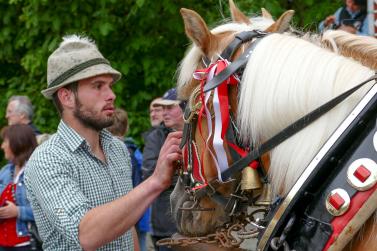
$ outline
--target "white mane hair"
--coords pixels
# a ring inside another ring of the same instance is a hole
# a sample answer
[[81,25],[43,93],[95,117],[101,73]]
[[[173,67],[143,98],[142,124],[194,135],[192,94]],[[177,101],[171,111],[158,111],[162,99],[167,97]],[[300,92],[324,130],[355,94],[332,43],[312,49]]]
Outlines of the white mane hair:
[[[203,55],[202,51],[198,47],[193,44],[189,48],[184,58],[180,63],[177,71],[178,75],[177,80],[177,88],[179,89],[181,88],[191,81],[194,71],[197,69]],[[251,31],[255,29],[264,30],[274,23],[273,20],[261,17],[250,18],[251,25],[236,23],[228,23],[218,26],[210,31],[214,34],[218,34],[224,32],[231,32],[238,33],[244,31]],[[218,54],[221,54],[221,51],[219,51]]]
[[[338,95],[374,75],[374,71],[349,58],[341,56],[319,47],[305,40],[282,34],[273,34],[264,38],[256,47],[244,71],[239,94],[239,101],[237,118],[242,140],[247,144],[259,145],[270,138],[301,117]],[[284,196],[294,184],[313,157],[331,134],[357,103],[372,83],[370,83],[357,92],[326,114],[303,130],[279,145],[270,152],[270,166],[269,173],[274,194],[280,194]]]

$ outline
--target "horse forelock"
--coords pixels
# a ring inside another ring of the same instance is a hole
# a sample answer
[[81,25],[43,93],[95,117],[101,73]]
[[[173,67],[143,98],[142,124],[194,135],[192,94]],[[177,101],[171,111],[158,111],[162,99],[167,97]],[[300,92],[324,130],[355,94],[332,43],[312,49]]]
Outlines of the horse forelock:
[[[180,63],[178,67],[177,74],[177,86],[179,95],[181,99],[188,99],[190,94],[192,90],[195,86],[186,86],[191,83],[194,71],[200,66],[203,55],[202,51],[194,44],[192,44],[187,51],[184,58]],[[268,28],[274,22],[271,20],[266,18],[260,17],[254,17],[250,19],[251,25],[230,22],[217,26],[210,31],[214,34],[218,34],[226,32],[238,33],[244,31],[250,31],[255,29],[260,30],[264,30]],[[217,51],[216,54],[221,54],[221,51]]]
[[[373,75],[373,70],[351,60],[319,47],[305,40],[282,34],[273,34],[263,39],[255,49],[244,71],[239,95],[238,116],[238,122],[242,139],[246,144],[258,145],[276,134],[299,118],[313,110],[332,98]],[[271,164],[270,169],[271,183],[275,194],[288,192],[312,158],[330,135],[358,101],[367,88],[364,88],[348,99],[346,103],[340,105],[303,130],[281,144],[270,152]]]

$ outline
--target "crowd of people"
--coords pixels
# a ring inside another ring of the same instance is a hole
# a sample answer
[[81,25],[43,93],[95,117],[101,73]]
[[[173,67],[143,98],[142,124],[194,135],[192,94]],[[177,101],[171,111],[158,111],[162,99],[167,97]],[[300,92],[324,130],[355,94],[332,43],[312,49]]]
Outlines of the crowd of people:
[[[174,162],[182,159],[182,153],[179,147],[184,123],[183,114],[185,103],[179,100],[175,88],[170,89],[161,97],[155,98],[150,104],[149,109],[151,128],[142,134],[144,149],[140,149],[132,138],[127,136],[129,126],[128,113],[123,109],[114,106],[115,96],[113,86],[122,77],[102,55],[93,41],[85,37],[72,35],[64,37],[60,45],[49,57],[47,73],[48,84],[42,95],[53,102],[61,119],[58,127],[54,135],[44,134],[33,124],[33,105],[27,96],[13,96],[9,98],[6,113],[8,124],[1,131],[1,148],[7,163],[0,171],[0,251],[13,251],[43,250],[63,250],[138,250],[145,251],[149,250],[170,251],[169,247],[160,247],[155,243],[161,239],[169,237],[177,231],[175,223],[170,211],[170,195],[177,180]],[[340,29],[356,34],[367,35],[366,1],[356,0],[346,0],[345,5],[323,21],[319,27],[321,31],[331,28]]]

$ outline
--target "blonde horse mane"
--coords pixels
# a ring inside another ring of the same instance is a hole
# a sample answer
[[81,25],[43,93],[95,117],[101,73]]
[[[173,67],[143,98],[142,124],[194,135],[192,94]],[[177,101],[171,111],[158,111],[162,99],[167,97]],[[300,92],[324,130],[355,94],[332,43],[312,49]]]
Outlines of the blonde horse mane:
[[[256,48],[247,65],[241,82],[240,97],[237,117],[242,139],[247,144],[258,145],[271,137],[299,118],[327,101],[370,77],[374,74],[373,70],[362,65],[355,61],[325,50],[307,41],[287,35],[273,34],[262,40]],[[270,175],[274,194],[285,195],[293,185],[307,165],[326,140],[360,99],[367,87],[365,87],[340,105],[296,135],[290,138],[271,151],[271,160]]]
[[336,51],[340,54],[344,56],[353,58],[357,61],[370,68],[377,70],[377,39],[372,37],[364,36],[360,36],[352,34],[339,30],[328,30],[323,34],[322,38],[322,42],[324,46]]

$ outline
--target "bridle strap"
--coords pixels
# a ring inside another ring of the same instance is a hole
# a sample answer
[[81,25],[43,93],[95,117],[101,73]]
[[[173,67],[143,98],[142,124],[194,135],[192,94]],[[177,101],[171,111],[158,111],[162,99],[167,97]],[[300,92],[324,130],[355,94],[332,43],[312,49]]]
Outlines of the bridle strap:
[[[239,34],[233,42],[239,46],[241,42],[239,42],[241,38],[250,39],[242,42],[244,42],[248,41],[254,38],[257,38],[257,40],[253,42],[239,58],[233,62],[227,67],[212,79],[205,84],[204,88],[204,92],[207,92],[217,87],[232,75],[240,69],[245,66],[248,61],[251,54],[261,39],[258,39],[264,37],[269,34],[256,30],[252,30],[254,31],[243,32]],[[229,45],[223,54],[228,54],[231,50],[233,54],[234,51]],[[224,57],[225,59],[228,57]]]
[[261,34],[265,34],[260,31],[252,30],[254,31],[245,31],[237,34],[234,39],[224,50],[221,54],[221,58],[230,60],[230,59],[238,48],[239,48],[240,45],[246,42],[250,41],[254,38],[260,35]]
[[[237,172],[242,171],[251,161],[255,160],[281,143],[306,127],[330,110],[340,103],[356,91],[367,83],[373,80],[377,80],[377,73],[371,77],[340,95],[332,99],[319,107],[308,114],[302,117],[268,140],[263,144],[249,153],[244,157],[235,162],[226,170],[221,173],[222,179],[225,181],[229,181],[230,177]],[[198,199],[206,195],[210,195],[214,193],[220,185],[218,180],[215,179],[208,182],[208,185],[200,189],[196,190],[195,195],[197,199]]]

